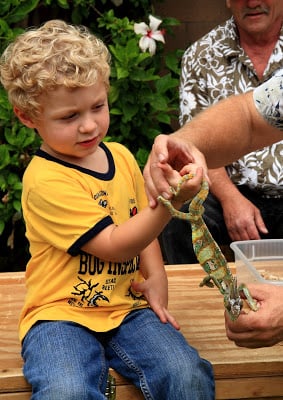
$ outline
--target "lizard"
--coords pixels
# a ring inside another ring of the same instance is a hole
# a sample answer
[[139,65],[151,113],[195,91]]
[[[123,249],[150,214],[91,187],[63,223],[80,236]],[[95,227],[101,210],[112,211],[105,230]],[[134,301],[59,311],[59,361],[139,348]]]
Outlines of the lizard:
[[[195,254],[198,261],[207,275],[204,278],[199,286],[217,287],[223,296],[224,302],[224,306],[228,313],[232,321],[236,321],[240,313],[243,306],[243,301],[241,297],[241,292],[251,310],[256,311],[258,310],[257,302],[252,297],[245,283],[237,286],[237,278],[233,276],[226,259],[217,243],[213,238],[202,216],[204,211],[203,203],[208,195],[209,187],[207,180],[203,179],[200,190],[189,203],[188,212],[182,212],[174,208],[170,201],[159,195],[157,200],[168,208],[169,212],[173,217],[186,220],[190,222],[192,231],[192,241]],[[177,196],[180,191],[182,184],[194,176],[191,174],[186,174],[180,180],[176,188],[170,187],[174,196]]]

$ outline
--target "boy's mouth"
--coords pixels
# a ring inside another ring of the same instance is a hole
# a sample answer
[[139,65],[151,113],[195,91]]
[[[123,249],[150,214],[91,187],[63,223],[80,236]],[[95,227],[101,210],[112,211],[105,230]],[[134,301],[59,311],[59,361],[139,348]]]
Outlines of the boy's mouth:
[[84,147],[88,147],[93,145],[97,142],[98,138],[99,137],[94,137],[94,138],[80,142],[79,143],[80,145]]

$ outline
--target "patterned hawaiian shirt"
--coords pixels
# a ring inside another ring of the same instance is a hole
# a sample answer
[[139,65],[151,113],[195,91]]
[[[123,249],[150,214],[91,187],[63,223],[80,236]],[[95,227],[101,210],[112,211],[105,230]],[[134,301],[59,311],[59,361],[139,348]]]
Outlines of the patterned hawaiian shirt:
[[[255,89],[253,96],[256,107],[260,113],[267,121],[267,122],[281,130],[283,130],[283,68],[275,73],[272,78]],[[283,151],[280,155],[283,156]]]
[[[277,71],[283,67],[283,27],[279,39],[270,58],[262,80],[258,78],[251,61],[239,44],[237,29],[233,17],[223,24],[218,26],[188,48],[183,56],[180,86],[180,124],[183,125],[202,110],[224,98],[234,94],[238,94],[252,90],[267,80]],[[247,185],[250,189],[258,191],[264,197],[283,197],[283,140],[276,144],[248,154],[232,164],[226,167],[227,172],[234,184],[239,185]],[[257,92],[257,107],[260,112],[266,112],[261,103],[265,103],[264,94]],[[279,111],[275,104],[274,110]]]

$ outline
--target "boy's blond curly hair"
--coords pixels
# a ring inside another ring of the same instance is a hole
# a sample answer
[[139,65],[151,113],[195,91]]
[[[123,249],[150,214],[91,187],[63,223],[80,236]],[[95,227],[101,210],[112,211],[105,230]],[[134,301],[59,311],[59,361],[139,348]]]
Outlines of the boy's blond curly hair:
[[53,90],[60,85],[70,88],[89,86],[95,84],[98,78],[103,80],[108,91],[109,87],[110,63],[110,54],[103,42],[92,34],[85,26],[74,26],[60,20],[50,20],[37,29],[33,28],[18,36],[6,49],[0,58],[0,80],[7,92],[10,102],[28,116],[38,117],[40,113],[40,103],[37,98],[42,94]]

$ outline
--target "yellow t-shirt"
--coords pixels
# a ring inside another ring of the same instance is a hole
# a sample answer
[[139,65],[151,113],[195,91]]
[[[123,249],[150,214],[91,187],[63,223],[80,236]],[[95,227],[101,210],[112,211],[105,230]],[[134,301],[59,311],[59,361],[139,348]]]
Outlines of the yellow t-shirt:
[[88,241],[110,224],[120,225],[147,205],[147,201],[142,174],[132,154],[123,145],[116,143],[102,143],[101,147],[107,155],[109,168],[107,173],[98,173],[57,159],[40,150],[31,161],[24,175],[22,201],[24,217],[26,224],[26,234],[30,244],[31,258],[27,266],[26,275],[27,294],[20,319],[19,332],[21,341],[33,324],[40,320],[66,320],[76,322],[92,330],[103,332],[117,327],[131,310],[149,306],[140,293],[134,293],[131,287],[131,280],[141,281],[143,279],[139,270],[139,257],[120,263],[109,262],[83,252],[79,249]]

